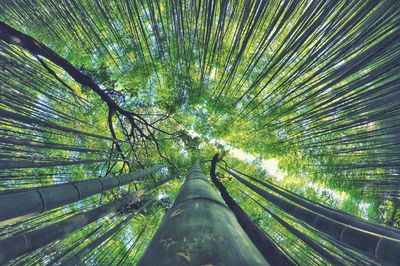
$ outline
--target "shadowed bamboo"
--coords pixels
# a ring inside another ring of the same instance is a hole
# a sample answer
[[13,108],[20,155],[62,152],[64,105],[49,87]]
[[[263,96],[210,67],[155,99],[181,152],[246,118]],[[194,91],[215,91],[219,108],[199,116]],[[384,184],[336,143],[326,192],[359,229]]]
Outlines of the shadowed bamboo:
[[333,264],[334,265],[338,266],[340,265],[344,266],[345,264],[336,257],[323,248],[323,246],[319,244],[313,239],[291,225],[274,213],[264,206],[259,203],[253,198],[248,194],[246,192],[242,192],[257,204],[277,221],[287,230],[297,237],[298,238],[305,243],[322,257]]
[[0,170],[12,169],[31,168],[42,168],[60,166],[79,165],[83,164],[87,164],[102,163],[110,162],[113,160],[108,160],[104,159],[102,160],[74,160],[66,161],[68,160],[56,161],[45,161],[23,160],[17,160],[9,161],[11,160],[4,161],[6,160],[0,160]]
[[75,147],[56,143],[44,142],[39,141],[35,141],[28,139],[22,139],[8,138],[0,137],[0,143],[17,145],[20,146],[24,146],[36,148],[49,149],[56,149],[68,151],[72,151],[94,153],[104,153],[104,151],[99,150],[80,147]]
[[335,220],[340,222],[346,224],[374,233],[386,236],[388,237],[400,239],[400,233],[390,228],[374,224],[361,220],[356,217],[344,213],[329,207],[314,203],[294,193],[288,191],[272,183],[264,182],[241,172],[234,169],[231,169],[264,186],[271,190],[301,206]]
[[142,196],[149,191],[175,178],[172,176],[158,181],[144,188],[115,201],[86,212],[75,215],[60,222],[35,230],[21,233],[2,240],[0,240],[0,264],[3,264],[24,254],[31,252],[67,235],[97,220],[118,209],[131,201],[136,199]]
[[160,165],[136,171],[127,174],[104,178],[99,178],[50,186],[43,188],[39,187],[27,190],[29,191],[24,190],[20,192],[16,191],[10,194],[0,195],[0,221],[9,219],[31,213],[41,213],[67,204],[72,203],[96,194],[127,184],[147,175],[156,172],[167,165]]
[[239,223],[243,229],[258,249],[265,259],[273,265],[294,265],[294,262],[291,261],[289,257],[285,255],[273,241],[257,226],[240,206],[236,202],[229,194],[225,187],[218,179],[216,175],[216,166],[219,159],[217,153],[213,158],[211,163],[210,174],[211,179],[215,186],[216,186],[225,202],[235,215]]
[[159,228],[138,264],[139,265],[217,265],[223,264],[228,265],[252,265],[269,265],[240,226],[234,215],[215,191],[201,170],[197,161],[190,170],[188,178],[181,188],[173,205],[163,219]]
[[316,212],[312,211],[288,201],[280,198],[254,185],[237,175],[237,174],[225,169],[228,173],[236,178],[240,182],[287,213],[292,215],[310,225],[320,231],[330,236],[344,244],[349,246],[373,258],[395,265],[400,261],[400,240],[384,236],[354,227],[334,220]]

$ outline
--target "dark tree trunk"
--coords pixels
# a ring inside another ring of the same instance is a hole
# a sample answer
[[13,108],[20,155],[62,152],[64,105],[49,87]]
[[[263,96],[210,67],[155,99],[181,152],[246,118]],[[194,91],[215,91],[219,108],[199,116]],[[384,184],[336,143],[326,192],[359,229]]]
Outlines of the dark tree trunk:
[[235,215],[239,223],[243,229],[258,249],[265,259],[273,265],[294,265],[294,262],[291,261],[274,243],[250,218],[245,212],[228,193],[226,189],[222,183],[217,179],[216,172],[216,166],[218,159],[218,154],[213,157],[211,165],[210,173],[211,179],[216,187],[217,187],[221,195],[225,202]]

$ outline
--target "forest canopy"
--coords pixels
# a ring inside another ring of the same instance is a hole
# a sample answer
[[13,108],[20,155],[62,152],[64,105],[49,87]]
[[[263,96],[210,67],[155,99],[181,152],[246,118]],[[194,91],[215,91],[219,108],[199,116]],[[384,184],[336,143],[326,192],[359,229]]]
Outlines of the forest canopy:
[[[10,265],[49,265],[62,262],[115,226],[115,232],[80,259],[87,264],[114,265],[136,264],[159,225],[163,216],[173,202],[193,163],[198,159],[205,174],[209,172],[213,156],[218,153],[220,160],[216,175],[245,212],[293,262],[326,265],[326,260],[307,241],[319,242],[332,254],[342,254],[348,264],[375,264],[365,254],[343,249],[321,234],[254,192],[265,182],[270,186],[372,223],[383,225],[397,233],[400,226],[400,73],[400,6],[397,0],[374,1],[336,0],[323,1],[303,0],[222,1],[80,0],[50,0],[14,1],[0,0],[0,197],[22,191],[29,192],[36,188],[96,179],[107,180],[134,172],[135,181],[112,186],[78,201],[45,209],[39,213],[23,213],[0,221],[0,241],[23,232],[57,223],[106,205],[113,209],[93,223],[82,227],[70,234],[11,261]],[[126,195],[150,188],[144,196],[123,204]],[[288,227],[295,227],[310,240],[302,240]],[[234,170],[244,175],[236,179],[229,171]]]

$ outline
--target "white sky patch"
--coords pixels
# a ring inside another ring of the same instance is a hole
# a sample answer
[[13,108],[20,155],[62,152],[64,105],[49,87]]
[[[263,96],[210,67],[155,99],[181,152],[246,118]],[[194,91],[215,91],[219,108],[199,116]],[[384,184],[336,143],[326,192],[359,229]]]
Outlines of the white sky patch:
[[335,201],[335,203],[340,205],[341,204],[346,200],[350,197],[349,196],[348,194],[344,192],[340,192],[329,188],[327,188],[317,183],[309,182],[307,182],[306,185],[311,188],[315,191],[317,192],[320,197],[323,197],[324,193],[325,195],[329,195],[329,197]]
[[161,200],[167,197],[168,195],[164,190],[158,194],[157,197],[158,200]]
[[186,151],[186,146],[184,142],[181,140],[179,142],[182,147],[182,149],[180,149],[180,155],[185,156],[183,157],[188,158],[189,156],[189,154],[187,150]]
[[279,162],[277,159],[273,158],[271,159],[264,159],[261,161],[261,165],[263,169],[265,169],[267,173],[268,173],[277,180],[279,181],[283,181],[285,176],[285,173],[281,170],[279,168]]
[[361,218],[368,220],[368,211],[370,207],[370,203],[361,202],[359,205],[359,207]]
[[210,74],[210,78],[213,79],[215,78],[216,72],[217,69],[214,67],[213,67]]
[[229,145],[226,141],[221,140],[211,139],[210,142],[215,144],[219,144],[223,146],[229,150],[229,154],[233,157],[241,160],[248,163],[253,164],[257,164],[264,170],[272,177],[278,181],[283,181],[285,176],[285,173],[280,170],[279,167],[279,162],[276,158],[266,159],[261,159],[255,156],[240,149],[238,149]]
[[202,136],[193,130],[192,129],[188,130],[188,132],[189,136],[193,138],[197,137],[201,137]]

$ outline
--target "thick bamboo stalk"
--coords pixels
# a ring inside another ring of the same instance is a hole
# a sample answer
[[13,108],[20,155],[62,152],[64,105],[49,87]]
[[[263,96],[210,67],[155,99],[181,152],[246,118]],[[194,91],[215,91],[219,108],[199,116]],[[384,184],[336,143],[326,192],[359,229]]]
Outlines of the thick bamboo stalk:
[[400,239],[391,238],[354,227],[337,221],[318,213],[278,197],[256,186],[245,180],[236,174],[226,169],[227,172],[233,176],[240,182],[284,211],[288,213],[310,225],[326,235],[330,236],[344,244],[353,248],[358,251],[363,253],[370,257],[391,265],[397,265],[400,260]]
[[142,196],[147,192],[173,179],[173,176],[158,181],[146,187],[120,199],[86,212],[75,215],[60,222],[35,230],[21,233],[2,240],[0,240],[0,265],[1,265],[24,254],[31,252],[67,235],[83,227],[116,210],[129,202]]
[[17,191],[10,194],[0,195],[0,221],[9,219],[32,213],[41,213],[67,204],[75,202],[88,197],[132,182],[136,179],[147,175],[153,173],[166,166],[166,164],[152,167],[117,176],[104,178],[99,178],[50,186],[43,188],[39,187],[19,192]]
[[18,234],[0,241],[0,264],[3,264],[24,254],[33,251],[67,235],[101,218],[123,206],[125,204],[132,200],[132,196],[127,196],[127,197],[120,199],[94,209],[71,217],[58,223],[53,224],[39,229]]
[[190,170],[188,178],[181,188],[173,205],[165,216],[159,228],[145,252],[138,265],[227,265],[269,265],[238,223],[234,215],[215,191],[201,170],[197,161]]
[[336,266],[340,266],[338,265],[344,266],[345,264],[340,260],[336,257],[323,248],[323,245],[318,244],[315,240],[310,237],[294,227],[290,224],[277,215],[261,204],[255,200],[255,199],[245,192],[243,193],[257,204],[270,215],[274,219],[280,223],[283,227],[294,235],[301,240],[316,252],[322,257]]
[[68,160],[58,161],[46,161],[24,160],[12,160],[14,161],[8,160],[0,160],[0,170],[16,169],[27,168],[42,168],[60,166],[76,165],[85,164],[103,163],[113,161],[115,160],[112,160],[103,159],[101,160],[74,160],[66,161]]
[[364,230],[389,237],[394,238],[400,239],[400,232],[399,232],[387,227],[375,224],[370,223],[359,219],[359,218],[341,212],[332,208],[311,202],[305,199],[298,195],[288,191],[274,184],[267,183],[257,179],[238,171],[234,169],[237,172],[262,185],[284,197],[308,209],[324,215],[325,216],[335,220],[358,228]]

